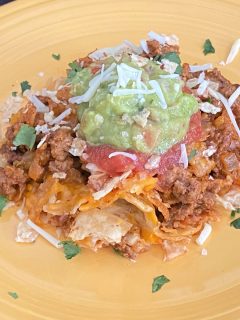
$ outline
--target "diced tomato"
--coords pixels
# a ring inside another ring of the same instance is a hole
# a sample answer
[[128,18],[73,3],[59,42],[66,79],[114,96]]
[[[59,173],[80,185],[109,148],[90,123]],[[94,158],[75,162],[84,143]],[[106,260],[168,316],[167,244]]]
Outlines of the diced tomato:
[[[134,161],[131,159],[122,155],[118,155],[111,158],[108,157],[112,152],[120,151],[113,147],[108,145],[101,145],[99,146],[88,146],[86,152],[88,156],[87,161],[95,164],[102,170],[108,173],[109,175],[114,176],[118,175],[129,170],[140,171],[146,170],[144,166],[148,159],[151,155],[146,154],[132,150],[123,150],[129,153],[137,155],[137,160]],[[189,129],[186,136],[183,141],[175,145],[168,150],[163,154],[161,156],[159,167],[158,169],[151,172],[152,173],[157,173],[162,174],[179,162],[181,151],[180,144],[183,143],[187,144],[200,139],[201,135],[201,116],[200,112],[196,112],[191,118],[190,122]]]

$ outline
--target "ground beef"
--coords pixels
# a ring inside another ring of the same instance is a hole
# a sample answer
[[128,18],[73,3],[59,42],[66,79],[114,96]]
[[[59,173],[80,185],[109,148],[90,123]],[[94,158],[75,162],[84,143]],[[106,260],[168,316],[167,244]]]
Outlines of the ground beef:
[[119,251],[119,253],[128,258],[132,260],[135,260],[138,255],[139,254],[147,251],[150,247],[150,245],[145,242],[140,236],[140,231],[139,227],[135,226],[134,225],[122,239],[120,243],[113,246],[115,249]]
[[26,175],[22,169],[11,166],[7,166],[4,168],[0,168],[0,194],[6,195],[10,200],[18,200],[21,196],[25,188],[26,180],[27,182],[27,177]]
[[22,158],[22,153],[17,150],[12,150],[10,146],[6,143],[5,143],[1,146],[0,151],[0,153],[2,156],[7,162],[7,163],[12,165],[15,161],[20,161]]
[[179,46],[177,45],[170,45],[164,44],[166,45],[161,45],[158,41],[154,40],[148,40],[147,43],[149,51],[149,56],[155,56],[160,54],[161,55],[165,54],[169,52],[174,52],[179,53]]
[[45,172],[46,172],[48,161],[49,163],[50,157],[50,149],[47,144],[48,143],[44,143],[40,148],[35,151],[33,160],[30,166],[28,173],[29,177],[35,181],[40,181],[43,177]]
[[59,129],[52,134],[49,140],[49,144],[51,149],[51,155],[55,160],[59,161],[63,161],[69,156],[69,152],[68,152],[71,146],[73,139],[72,134],[71,136],[71,131],[67,129]]
[[56,172],[68,172],[73,166],[73,162],[74,162],[72,158],[71,157],[67,157],[64,161],[54,160],[49,162],[49,171],[53,173]]
[[70,92],[70,87],[65,87],[61,88],[61,89],[57,91],[57,98],[62,101],[69,101],[67,100],[71,97]]

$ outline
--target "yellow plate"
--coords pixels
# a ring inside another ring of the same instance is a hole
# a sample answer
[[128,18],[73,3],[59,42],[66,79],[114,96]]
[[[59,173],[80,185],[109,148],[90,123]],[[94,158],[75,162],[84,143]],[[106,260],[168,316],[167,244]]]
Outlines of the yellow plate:
[[[221,223],[214,224],[214,231],[206,245],[208,256],[201,256],[201,248],[193,244],[190,253],[172,262],[163,263],[160,249],[156,248],[141,256],[135,264],[114,254],[107,249],[95,254],[84,249],[78,257],[70,261],[65,260],[62,251],[54,248],[42,239],[38,239],[35,245],[19,245],[14,242],[17,220],[9,211],[0,219],[0,320],[63,320],[82,319],[96,320],[141,319],[195,320],[212,319],[225,320],[240,319],[239,297],[240,293],[240,268],[239,231],[229,227],[229,221],[225,217]],[[166,0],[114,0],[95,1],[69,0],[20,0],[0,8],[0,75],[1,79],[0,98],[2,99],[13,91],[18,91],[20,81],[29,80],[36,88],[44,84],[49,76],[58,76],[63,74],[68,62],[98,47],[111,46],[119,43],[124,39],[136,41],[145,37],[148,31],[153,30],[157,32],[178,34],[181,40],[181,49],[183,60],[193,63],[218,62],[225,59],[232,42],[239,36],[240,22],[240,0],[231,1],[213,0],[186,0],[182,1]],[[240,56],[232,64],[222,69],[224,74],[234,81],[239,82]],[[154,276],[165,274],[171,281],[157,293],[151,294],[151,284]],[[201,47],[206,38],[210,38],[216,49],[216,55],[203,56]],[[50,57],[53,52],[61,53],[61,61],[56,61]],[[20,299],[14,300],[8,295],[8,291],[16,291]],[[41,70],[45,73],[44,79],[36,76]]]

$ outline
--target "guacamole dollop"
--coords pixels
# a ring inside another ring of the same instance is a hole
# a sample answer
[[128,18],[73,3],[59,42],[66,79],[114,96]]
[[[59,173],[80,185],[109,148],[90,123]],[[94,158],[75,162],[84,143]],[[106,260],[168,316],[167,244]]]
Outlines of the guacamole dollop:
[[[146,153],[163,153],[173,145],[182,140],[187,133],[191,116],[198,110],[198,104],[196,99],[191,95],[182,92],[183,81],[178,75],[168,77],[166,72],[161,69],[157,62],[147,59],[139,63],[135,57],[134,61],[130,56],[123,56],[121,60],[116,62],[116,66],[107,79],[101,83],[94,94],[88,102],[83,102],[78,105],[78,117],[80,124],[80,134],[89,143],[95,145],[108,144],[120,149],[131,149]],[[88,89],[90,81],[97,76],[91,73],[91,69],[97,66],[95,64],[79,71],[73,79],[71,85],[72,95],[77,96],[82,95]],[[109,58],[99,63],[99,74],[103,62],[105,70],[113,63],[113,58]],[[158,91],[154,91],[151,80],[155,80],[155,85],[160,86],[161,96]]]

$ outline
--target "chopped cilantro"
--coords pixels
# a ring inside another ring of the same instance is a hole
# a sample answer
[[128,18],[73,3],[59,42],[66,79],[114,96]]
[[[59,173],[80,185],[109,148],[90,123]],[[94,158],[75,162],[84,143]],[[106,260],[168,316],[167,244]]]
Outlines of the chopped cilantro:
[[22,94],[27,90],[32,88],[31,87],[31,86],[28,81],[23,81],[20,83]]
[[123,256],[123,254],[120,250],[113,247],[113,249],[114,253],[120,256]]
[[8,201],[8,200],[4,195],[0,195],[0,217],[1,215],[1,214]]
[[204,55],[206,55],[210,53],[215,53],[215,49],[212,44],[210,40],[211,39],[206,39],[203,46],[203,51]]
[[60,242],[63,246],[64,252],[66,259],[71,259],[75,256],[80,253],[81,249],[80,248],[77,244],[70,240],[71,241],[64,241]]
[[31,150],[33,147],[35,143],[36,137],[36,133],[34,128],[26,124],[22,124],[16,136],[13,141],[14,146],[18,146],[23,145],[27,146]]
[[15,97],[17,96],[17,92],[15,90],[13,93],[12,91],[12,96]]
[[196,156],[197,152],[197,150],[196,149],[192,149],[188,157],[188,161],[190,161]]
[[235,209],[237,210],[232,210],[231,213],[230,217],[233,218],[235,218],[236,213],[240,213],[240,208]]
[[9,296],[10,296],[14,299],[18,299],[19,297],[17,293],[15,292],[8,292]]
[[177,68],[176,69],[175,73],[180,74],[181,74],[182,70],[181,64],[181,60],[179,56],[176,52],[169,52],[163,55],[157,55],[152,59],[155,61],[161,61],[162,59],[166,59],[170,61],[178,64]]
[[207,98],[206,102],[211,103],[212,103],[212,98],[210,97],[208,98]]
[[157,277],[156,276],[153,280],[152,285],[152,293],[156,292],[161,289],[162,286],[170,281],[166,276],[162,275]]
[[238,218],[234,220],[230,223],[230,226],[234,227],[236,229],[240,229],[240,218]]
[[82,70],[82,67],[76,62],[78,61],[74,61],[68,64],[71,69],[69,70],[68,71],[68,76],[67,80],[70,81],[74,78],[77,73],[78,72]]
[[52,57],[52,58],[56,60],[60,60],[61,56],[60,54],[54,54],[53,52]]

